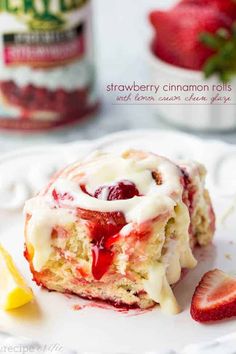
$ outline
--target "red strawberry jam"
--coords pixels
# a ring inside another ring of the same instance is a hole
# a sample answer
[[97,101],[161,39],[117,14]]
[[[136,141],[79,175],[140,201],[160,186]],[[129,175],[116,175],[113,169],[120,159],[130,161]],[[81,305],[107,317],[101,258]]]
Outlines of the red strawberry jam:
[[63,115],[73,114],[79,113],[81,109],[85,109],[87,107],[88,95],[88,88],[80,89],[69,92],[64,91],[63,89],[59,89],[55,91],[51,91],[44,88],[39,88],[32,85],[28,85],[22,88],[17,86],[13,81],[6,81],[0,83],[0,88],[3,93],[11,104],[21,107],[30,112],[35,111],[49,111],[58,112]]
[[93,261],[92,266],[92,274],[96,280],[100,280],[107,271],[112,263],[114,254],[111,249],[114,242],[108,242],[109,240],[114,238],[115,235],[117,235],[117,240],[120,231],[127,223],[124,216],[122,212],[100,212],[87,210],[78,208],[77,213],[80,218],[89,221],[90,225],[90,232],[92,240],[93,247],[92,248]]
[[53,197],[56,202],[59,202],[61,200],[69,200],[73,201],[74,198],[68,193],[64,193],[62,194],[58,192],[54,189],[53,188],[52,195]]
[[[112,251],[112,247],[119,238],[119,232],[127,223],[122,212],[101,212],[85,210],[78,208],[78,216],[83,219],[90,221],[90,232],[93,244],[92,251],[93,256],[92,271],[93,275],[96,280],[100,280],[107,271],[112,263],[114,255]],[[116,185],[108,186],[102,186],[97,189],[94,194],[95,198],[99,199],[103,196],[102,198],[110,201],[114,200],[129,199],[140,195],[134,183],[125,180],[117,183]],[[86,189],[86,186],[82,185],[81,188],[83,192],[89,194]],[[106,198],[104,198],[105,194]]]
[[191,181],[187,172],[184,168],[181,168],[181,171],[183,176],[182,183],[184,188],[184,192],[183,199],[184,202],[188,207],[191,214],[193,210],[193,204],[194,198],[196,191],[194,187],[192,185]]
[[135,196],[139,196],[139,192],[136,187],[135,184],[129,181],[124,180],[124,181],[119,182],[115,185],[109,186],[102,186],[98,188],[95,192],[94,197],[98,199],[100,199],[103,194],[105,189],[107,196],[106,200],[124,200],[133,198]]

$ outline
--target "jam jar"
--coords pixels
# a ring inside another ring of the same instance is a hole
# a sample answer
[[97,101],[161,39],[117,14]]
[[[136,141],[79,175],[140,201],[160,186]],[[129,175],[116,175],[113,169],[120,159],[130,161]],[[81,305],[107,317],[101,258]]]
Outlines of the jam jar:
[[39,130],[52,128],[85,118],[96,110],[98,106],[96,94],[92,26],[92,12],[90,0],[0,0],[0,128],[28,130]]

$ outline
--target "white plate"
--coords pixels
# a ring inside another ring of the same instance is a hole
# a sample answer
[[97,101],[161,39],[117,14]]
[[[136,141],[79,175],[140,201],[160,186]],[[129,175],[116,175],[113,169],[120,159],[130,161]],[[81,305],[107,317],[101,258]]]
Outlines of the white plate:
[[[162,353],[168,350],[180,351],[188,345],[211,340],[235,331],[235,321],[231,320],[209,325],[201,325],[191,319],[189,312],[189,306],[194,289],[202,274],[210,269],[217,267],[236,276],[236,214],[232,211],[223,224],[220,220],[224,212],[233,205],[236,192],[236,147],[219,142],[204,142],[192,136],[173,132],[130,131],[114,134],[95,141],[87,141],[64,145],[41,147],[5,155],[0,158],[0,239],[3,245],[10,251],[19,267],[33,288],[37,300],[37,304],[30,304],[20,309],[8,313],[0,312],[0,329],[16,335],[23,335],[45,343],[60,343],[81,352],[130,353],[154,352]],[[40,289],[32,282],[27,263],[23,257],[23,229],[22,206],[24,200],[46,183],[49,177],[56,169],[77,159],[95,149],[120,150],[128,147],[146,149],[174,158],[187,158],[196,159],[206,164],[209,172],[207,183],[211,193],[218,220],[218,226],[213,245],[198,251],[199,265],[192,271],[176,286],[174,291],[183,309],[181,314],[174,316],[169,316],[162,313],[158,308],[139,315],[132,311],[128,314],[118,312],[111,310],[88,307],[79,311],[74,311],[73,306],[85,302],[76,297],[69,298],[64,295]]]

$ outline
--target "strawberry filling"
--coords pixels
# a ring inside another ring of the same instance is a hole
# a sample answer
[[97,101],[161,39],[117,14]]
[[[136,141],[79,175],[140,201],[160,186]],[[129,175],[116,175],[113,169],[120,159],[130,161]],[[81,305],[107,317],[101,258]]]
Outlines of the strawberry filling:
[[94,211],[87,210],[79,208],[77,210],[77,214],[81,219],[88,220],[89,227],[92,244],[92,254],[93,258],[92,267],[92,272],[93,276],[96,280],[100,280],[103,276],[109,269],[112,263],[114,255],[112,248],[114,242],[118,241],[119,237],[119,232],[127,223],[124,216],[122,212],[106,212],[106,213]]
[[68,236],[68,231],[64,228],[61,226],[56,226],[52,229],[51,238],[54,239],[59,238],[63,239],[66,239]]
[[[87,210],[88,209],[77,208],[77,216],[81,219],[88,221],[88,225],[92,244],[92,273],[95,280],[100,280],[109,269],[112,264],[114,256],[113,246],[119,241],[121,229],[127,224],[127,222],[123,213],[119,211],[115,212],[103,212]],[[83,192],[97,199],[101,198],[110,201],[114,200],[129,199],[133,198],[135,196],[140,196],[139,192],[134,183],[124,180],[114,185],[108,186],[100,186],[95,192],[93,196],[88,192],[85,185],[80,186]],[[73,197],[68,193],[60,193],[54,189],[52,191],[52,197],[58,205],[61,201],[68,200],[73,200]],[[148,232],[145,225],[145,232],[141,229],[134,234],[136,239],[140,237],[143,238]]]
[[116,200],[125,200],[133,198],[135,196],[139,196],[139,192],[136,187],[134,183],[125,180],[125,181],[118,182],[116,185],[108,186],[102,186],[97,189],[94,194],[94,197],[98,199],[105,199],[109,201]]
[[57,202],[59,202],[61,200],[69,200],[73,201],[74,200],[73,196],[72,196],[68,193],[64,193],[62,194],[58,192],[54,189],[53,189],[52,193],[53,199]]
[[181,169],[182,175],[182,183],[184,188],[183,201],[187,206],[189,210],[190,214],[192,214],[194,207],[194,198],[196,191],[192,184],[188,173],[183,168]]
[[88,98],[88,89],[80,89],[69,92],[62,89],[59,89],[55,91],[51,91],[45,88],[36,87],[32,85],[28,85],[22,88],[18,86],[12,81],[5,81],[0,83],[0,88],[3,94],[11,104],[20,107],[25,110],[30,111],[48,111],[57,112],[63,115],[74,114],[79,112],[83,112],[87,106]]
[[[113,260],[114,254],[112,250],[113,245],[119,240],[119,232],[127,223],[122,212],[105,212],[107,213],[86,210],[78,208],[78,213],[80,218],[88,220],[90,225],[90,233],[93,245],[92,250],[93,259],[92,268],[92,274],[96,280],[100,280],[105,273],[107,272],[111,265]],[[110,186],[100,186],[95,192],[93,196],[97,199],[104,199],[109,201],[130,199],[136,196],[140,196],[139,192],[134,183],[125,180],[117,183],[117,184]],[[82,185],[81,188],[83,192],[90,195],[87,190],[86,186]]]

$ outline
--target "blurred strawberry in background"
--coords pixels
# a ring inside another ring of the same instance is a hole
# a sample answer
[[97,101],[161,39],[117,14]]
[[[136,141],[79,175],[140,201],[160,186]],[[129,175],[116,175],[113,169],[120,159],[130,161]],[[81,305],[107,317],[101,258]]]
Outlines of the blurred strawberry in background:
[[167,11],[156,11],[151,13],[150,18],[152,23],[157,31],[157,36],[154,42],[153,47],[154,53],[162,59],[170,63],[181,67],[198,70],[201,69],[207,58],[214,53],[212,50],[208,48],[200,42],[199,37],[200,33],[204,32],[215,33],[220,27],[230,27],[231,22],[226,15],[208,6],[203,8],[189,5],[182,5]]
[[236,72],[236,29],[234,25],[236,18],[236,3],[232,0],[183,0],[175,6],[165,11],[158,10],[151,12],[149,18],[155,30],[155,36],[152,43],[152,51],[157,57],[166,62],[179,67],[195,70],[204,70],[206,77],[218,73],[222,81],[228,81],[231,75]]
[[188,4],[192,4],[200,6],[210,6],[217,10],[226,14],[234,20],[236,19],[236,1],[234,0],[182,0],[181,4],[183,3]]

